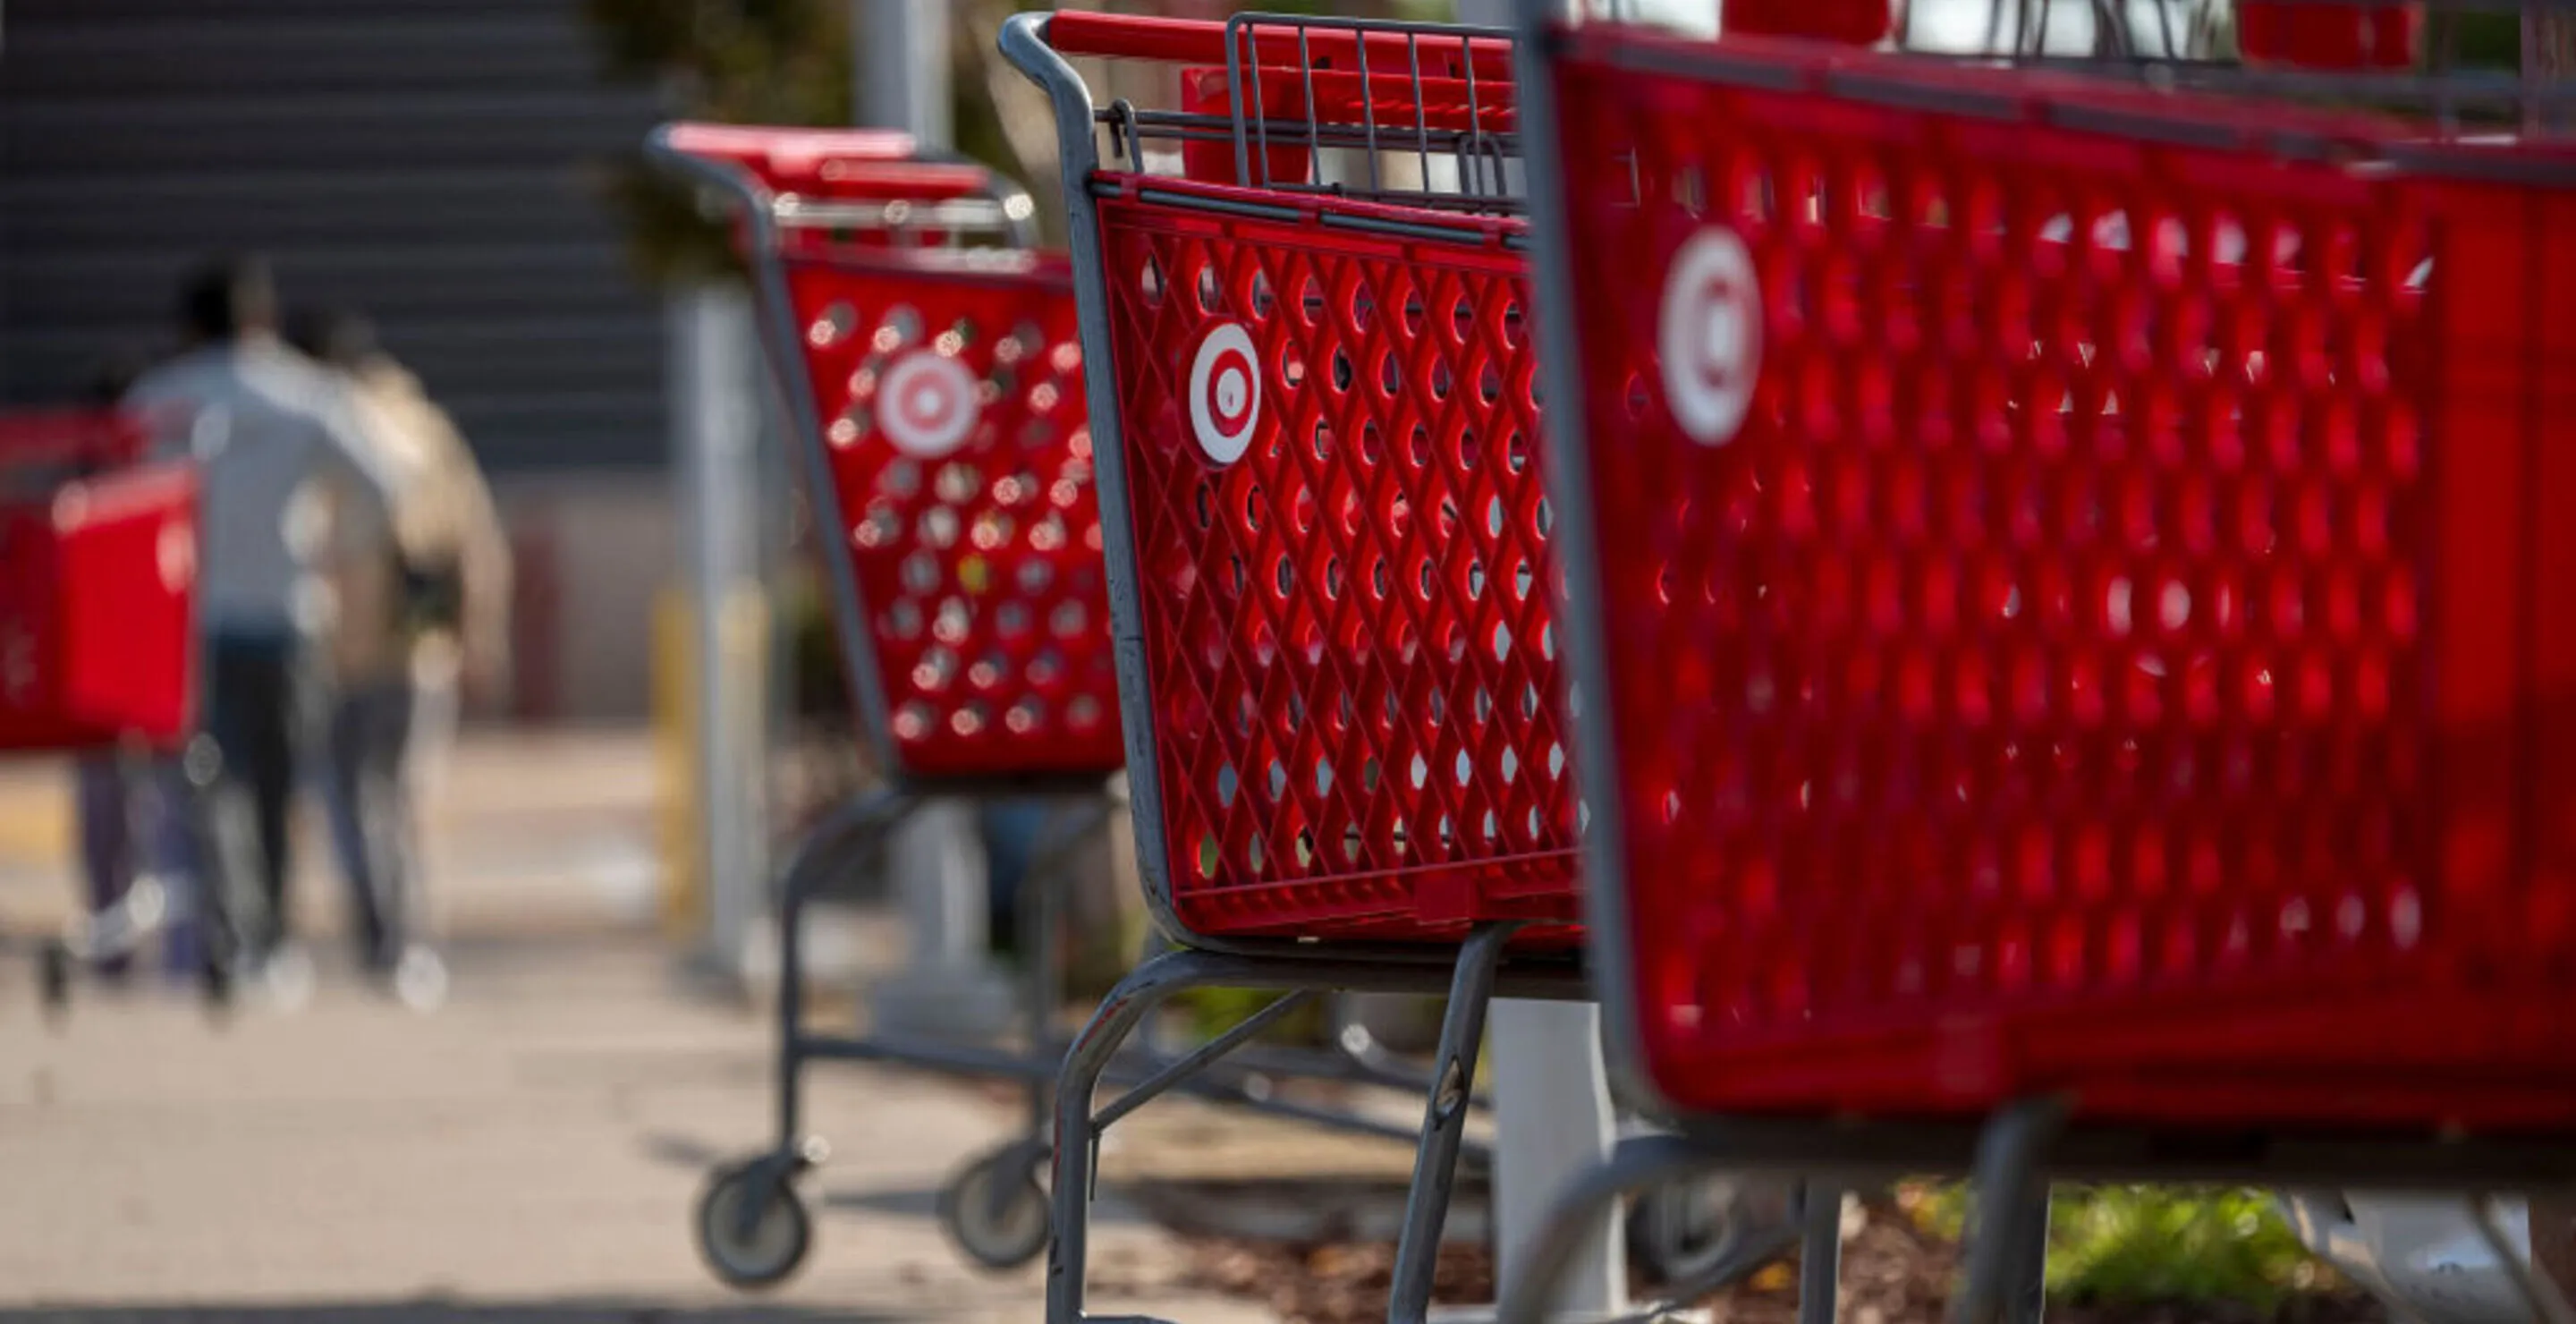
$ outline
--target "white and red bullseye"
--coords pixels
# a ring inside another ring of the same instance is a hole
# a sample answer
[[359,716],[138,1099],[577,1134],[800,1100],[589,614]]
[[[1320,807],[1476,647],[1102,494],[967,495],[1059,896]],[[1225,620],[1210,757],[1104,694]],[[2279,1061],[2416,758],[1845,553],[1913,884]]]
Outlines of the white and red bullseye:
[[1661,373],[1669,412],[1684,433],[1703,445],[1722,446],[1734,438],[1749,412],[1762,357],[1763,329],[1758,280],[1750,252],[1734,231],[1712,225],[1691,236],[1677,251],[1667,271],[1659,318]]
[[964,442],[979,417],[978,384],[972,373],[955,358],[923,348],[903,357],[886,370],[880,381],[877,408],[878,423],[892,443],[907,455],[932,459],[950,453]]
[[1252,339],[1242,324],[1228,322],[1212,328],[1201,341],[1193,359],[1187,390],[1193,436],[1204,453],[1217,464],[1229,464],[1240,458],[1248,448],[1258,422],[1261,402],[1261,382]]

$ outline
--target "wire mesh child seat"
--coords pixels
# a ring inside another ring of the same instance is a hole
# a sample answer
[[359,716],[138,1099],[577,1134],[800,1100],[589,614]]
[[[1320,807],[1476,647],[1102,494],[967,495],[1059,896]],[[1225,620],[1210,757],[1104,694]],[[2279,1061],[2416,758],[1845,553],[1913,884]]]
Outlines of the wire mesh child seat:
[[[793,1272],[807,1251],[811,1224],[792,1182],[822,1151],[800,1131],[800,1070],[811,1059],[874,1060],[1029,1081],[1031,1134],[967,1163],[941,1195],[942,1224],[969,1258],[993,1268],[1022,1264],[1044,1246],[1047,1208],[1030,1176],[1043,1156],[1044,1087],[1055,997],[1053,883],[1064,854],[1106,818],[1104,785],[1121,763],[1079,346],[1065,258],[1035,249],[1034,211],[1025,193],[978,165],[926,156],[906,133],[679,125],[658,131],[652,149],[662,162],[729,195],[741,219],[740,242],[755,278],[767,357],[783,391],[822,539],[836,626],[860,727],[890,787],[838,809],[802,844],[781,885],[780,1122],[772,1150],[714,1172],[698,1208],[697,1237],[710,1269],[735,1287],[766,1287]],[[801,910],[816,886],[871,856],[905,815],[933,797],[1040,795],[1068,800],[1039,849],[1022,910],[1028,1055],[973,1046],[814,1034],[801,1023]]]
[[[2566,754],[2576,635],[2554,620],[2576,587],[2576,541],[2548,512],[2575,480],[2576,344],[2549,310],[2576,290],[2576,159],[2560,146],[2469,137],[2459,110],[2495,90],[2466,75],[2376,74],[2385,11],[2288,4],[2290,38],[2257,42],[2245,77],[2188,54],[1975,65],[1750,38],[1691,43],[1612,24],[1558,25],[1530,4],[1525,41],[1545,337],[1569,351],[1549,366],[1575,680],[1601,706],[1579,759],[1594,823],[1593,955],[1624,1075],[1704,1130],[1613,1164],[1576,1204],[1662,1165],[1755,1162],[1899,1170],[1966,1166],[1978,1118],[1997,1116],[1979,1160],[1991,1225],[1975,1244],[1962,1317],[1998,1315],[2047,1170],[2507,1186],[2568,1181],[2576,1104],[2565,994],[2576,934],[2576,770]],[[2340,109],[2162,90],[2233,83],[2333,95]],[[1561,1241],[1509,1297],[1509,1318],[1536,1319]],[[1831,1272],[1810,1287],[1806,1318],[1832,1317]],[[2356,110],[2404,100],[2435,114],[2401,119]]]
[[[145,461],[150,436],[142,421],[113,411],[64,409],[0,414],[0,751],[104,753],[116,759],[136,842],[149,839],[139,793],[155,766],[178,755],[196,729],[196,479],[191,465]],[[133,879],[122,897],[37,945],[40,983],[49,1010],[64,1006],[77,962],[127,954],[197,899],[171,895],[158,876]],[[219,998],[225,990],[219,950],[209,941],[206,992]]]
[[[1120,986],[1071,1048],[1059,1087],[1048,1318],[1066,1324],[1081,1318],[1093,1141],[1103,1129],[1321,989],[1451,989],[1390,1304],[1391,1319],[1423,1317],[1487,1001],[1500,979],[1532,995],[1580,995],[1566,951],[1579,936],[1572,787],[1551,614],[1553,515],[1541,486],[1535,372],[1521,235],[1505,173],[1516,148],[1509,44],[1500,33],[1442,25],[1243,16],[1225,24],[1067,13],[1021,15],[1005,28],[1002,51],[1049,94],[1058,123],[1099,464],[1106,553],[1141,863],[1150,906],[1184,950],[1149,961]],[[1181,988],[1214,984],[1289,990],[1261,1016],[1095,1112],[1100,1065],[1150,1009]],[[1101,78],[1120,80],[1105,110],[1068,58],[1103,59]]]

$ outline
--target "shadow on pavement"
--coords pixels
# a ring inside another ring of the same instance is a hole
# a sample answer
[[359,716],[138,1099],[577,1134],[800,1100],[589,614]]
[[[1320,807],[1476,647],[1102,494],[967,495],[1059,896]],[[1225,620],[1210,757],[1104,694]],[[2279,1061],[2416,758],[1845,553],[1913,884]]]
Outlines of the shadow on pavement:
[[423,1299],[398,1301],[131,1307],[111,1305],[0,1309],[0,1324],[342,1324],[595,1324],[890,1324],[907,1316],[858,1311],[769,1305],[730,1304],[702,1307],[674,1307],[611,1300],[471,1303]]

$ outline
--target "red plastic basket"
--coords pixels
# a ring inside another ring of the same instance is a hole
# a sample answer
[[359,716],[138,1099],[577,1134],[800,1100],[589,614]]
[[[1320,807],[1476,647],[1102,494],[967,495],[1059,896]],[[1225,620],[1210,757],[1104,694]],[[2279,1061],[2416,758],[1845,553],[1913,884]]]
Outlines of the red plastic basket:
[[2238,0],[2236,40],[2247,63],[2331,70],[2405,69],[2414,65],[2421,53],[2424,14],[2420,6],[2396,4],[2368,6],[2321,3],[2316,0]]
[[0,418],[0,750],[74,749],[133,739],[171,746],[191,731],[194,711],[195,485],[192,469],[174,464],[133,467],[143,443],[143,430],[114,415],[64,412]]
[[[1450,941],[1476,920],[1548,920],[1532,940],[1566,940],[1580,908],[1574,866],[1577,820],[1559,692],[1550,509],[1544,492],[1526,275],[1518,221],[1336,198],[1310,188],[1253,188],[1104,171],[1092,177],[1111,361],[1098,389],[1115,389],[1121,485],[1134,559],[1110,569],[1138,586],[1141,752],[1151,750],[1163,873],[1175,917],[1200,935]],[[1293,94],[1299,116],[1343,90],[1408,145],[1414,110],[1390,105],[1388,70],[1420,69],[1429,125],[1509,114],[1500,44],[1475,44],[1482,82],[1469,92],[1467,43],[1378,44],[1364,84],[1351,34],[1266,29],[1244,48],[1271,101]],[[1220,25],[1141,25],[1063,13],[1049,28],[1058,50],[1185,62],[1184,107],[1201,112],[1234,99],[1205,82],[1226,51]],[[1301,186],[1311,165],[1292,129],[1249,155]],[[1347,87],[1274,62],[1301,49],[1345,76]],[[1203,174],[1221,154],[1202,150],[1190,162]]]
[[1604,966],[1649,1085],[1685,1109],[1969,1114],[2027,1094],[2070,1090],[2086,1115],[2172,1122],[2566,1127],[2576,1115],[2576,622],[2576,530],[2551,515],[2576,489],[2576,173],[2526,150],[2426,149],[2385,126],[1998,71],[1948,71],[1758,41],[1697,45],[1577,28],[1553,64],[1589,497],[1574,520],[1570,593],[1593,596],[1608,758],[1587,772],[1615,875]]
[[661,139],[669,152],[729,166],[767,222],[751,227],[752,258],[776,277],[769,314],[786,322],[772,349],[798,357],[775,365],[797,395],[829,481],[816,505],[839,530],[833,554],[846,557],[867,665],[854,667],[902,775],[918,778],[994,778],[1111,773],[1122,761],[1081,360],[1068,266],[1061,257],[1014,246],[970,248],[948,242],[976,226],[1026,218],[1026,197],[1009,193],[990,217],[951,219],[943,207],[1002,196],[982,167],[915,160],[902,134],[675,126]]

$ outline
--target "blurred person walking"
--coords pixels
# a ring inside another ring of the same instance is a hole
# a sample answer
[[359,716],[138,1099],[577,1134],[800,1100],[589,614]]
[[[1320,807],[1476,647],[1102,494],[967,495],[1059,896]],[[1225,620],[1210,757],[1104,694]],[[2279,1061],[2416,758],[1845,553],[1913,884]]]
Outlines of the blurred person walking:
[[329,652],[340,693],[331,721],[328,795],[341,861],[359,913],[365,960],[406,1003],[426,1010],[444,997],[446,972],[422,933],[426,894],[420,825],[422,800],[435,789],[454,740],[465,683],[488,688],[506,668],[510,558],[489,491],[467,443],[413,375],[382,349],[365,317],[343,309],[300,317],[289,338],[342,379],[397,480],[399,497],[387,513],[390,528],[363,528],[350,521],[333,569],[341,609]]
[[265,265],[252,258],[212,263],[184,284],[180,301],[181,354],[142,376],[127,395],[164,452],[194,458],[200,485],[200,627],[206,644],[206,723],[216,764],[205,783],[208,881],[224,898],[214,908],[249,961],[283,1000],[299,1000],[311,987],[310,961],[289,945],[290,809],[299,769],[310,756],[324,699],[314,646],[334,614],[330,590],[316,569],[329,538],[335,489],[353,510],[384,510],[392,505],[397,483],[344,388],[278,338],[276,289]]

